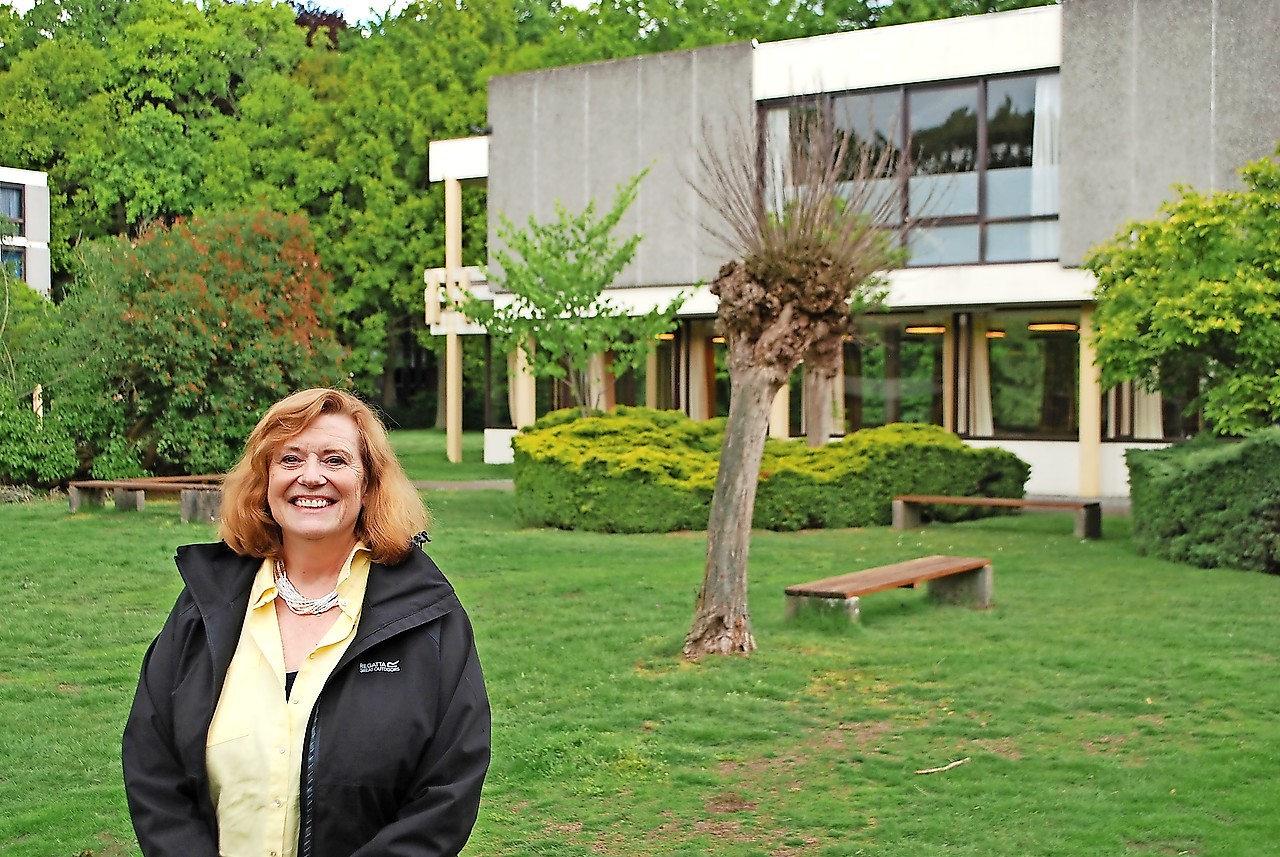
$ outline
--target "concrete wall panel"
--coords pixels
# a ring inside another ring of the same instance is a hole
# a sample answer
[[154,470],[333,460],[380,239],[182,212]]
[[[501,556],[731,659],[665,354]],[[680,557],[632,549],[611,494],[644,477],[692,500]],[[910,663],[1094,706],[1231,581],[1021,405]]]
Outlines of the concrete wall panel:
[[[621,229],[644,236],[635,261],[620,279],[618,286],[687,284],[710,278],[724,259],[707,253],[697,221],[702,214],[688,182],[696,172],[696,150],[703,122],[718,128],[731,121],[753,128],[754,106],[751,96],[751,46],[744,43],[495,78],[490,85],[490,121],[495,131],[490,150],[490,211],[501,210],[516,223],[523,223],[531,213],[540,219],[550,218],[556,198],[573,211],[595,199],[598,211],[611,205],[618,186],[648,167],[650,171]],[[490,214],[490,247],[496,246],[494,214]]]
[[1126,220],[1153,217],[1161,204],[1174,196],[1174,184],[1188,184],[1203,190],[1239,186],[1234,172],[1244,163],[1271,153],[1280,134],[1280,56],[1273,47],[1280,32],[1280,0],[1063,0],[1061,261],[1066,265],[1078,265],[1091,247],[1113,236]]

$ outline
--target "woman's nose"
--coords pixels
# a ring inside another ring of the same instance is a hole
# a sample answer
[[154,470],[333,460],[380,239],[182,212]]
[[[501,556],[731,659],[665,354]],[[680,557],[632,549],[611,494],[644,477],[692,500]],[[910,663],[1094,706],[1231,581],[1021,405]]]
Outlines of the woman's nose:
[[319,484],[324,482],[326,478],[318,456],[310,455],[305,459],[299,479],[302,482],[306,484]]

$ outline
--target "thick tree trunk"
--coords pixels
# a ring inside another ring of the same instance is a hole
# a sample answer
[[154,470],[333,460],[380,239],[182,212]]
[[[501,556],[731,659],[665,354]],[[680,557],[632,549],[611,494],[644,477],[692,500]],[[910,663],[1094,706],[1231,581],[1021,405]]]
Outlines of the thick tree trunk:
[[751,368],[732,374],[732,394],[708,528],[708,551],[703,583],[698,596],[693,624],[682,651],[687,659],[696,660],[707,654],[749,653],[755,649],[747,603],[747,563],[753,511],[771,404],[781,386],[770,368]]
[[826,374],[823,370],[812,370],[807,367],[804,377],[805,397],[805,419],[806,445],[810,447],[821,447],[828,442],[833,432],[834,424],[832,402],[834,376]]

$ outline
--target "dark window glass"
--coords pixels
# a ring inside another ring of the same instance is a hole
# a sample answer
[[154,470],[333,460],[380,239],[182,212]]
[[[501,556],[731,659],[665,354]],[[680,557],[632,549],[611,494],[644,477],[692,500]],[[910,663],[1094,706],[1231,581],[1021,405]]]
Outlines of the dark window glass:
[[23,251],[19,249],[6,248],[0,251],[0,263],[9,269],[11,273],[20,279],[25,279],[25,255]]
[[7,234],[25,235],[24,223],[23,188],[19,186],[5,185],[0,185],[0,214],[11,222],[12,226],[10,230],[6,230]]
[[844,356],[844,399],[846,431],[898,422],[943,423],[943,367],[944,319],[940,319],[866,323],[857,335],[846,342]]
[[1079,341],[1074,321],[1064,319],[995,312],[990,318],[988,335],[991,411],[994,434],[1006,436],[1050,436],[1073,437],[1078,435],[1078,393]]

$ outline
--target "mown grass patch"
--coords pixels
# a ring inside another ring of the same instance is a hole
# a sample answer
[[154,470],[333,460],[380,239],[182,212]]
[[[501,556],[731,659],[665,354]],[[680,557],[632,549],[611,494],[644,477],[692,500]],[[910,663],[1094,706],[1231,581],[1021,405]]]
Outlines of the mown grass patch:
[[[751,598],[757,655],[685,665],[678,655],[702,573],[705,536],[700,533],[611,535],[516,528],[510,492],[437,491],[427,495],[436,517],[431,553],[452,578],[475,621],[494,709],[494,763],[469,855],[769,855],[773,857],[846,857],[850,855],[1062,855],[1263,854],[1280,838],[1275,771],[1280,744],[1276,713],[1274,619],[1280,604],[1280,578],[1228,570],[1199,570],[1135,554],[1124,518],[1107,517],[1104,541],[1076,541],[1068,515],[1032,513],[902,532],[884,528],[754,534],[751,559]],[[170,557],[176,544],[212,537],[211,527],[178,524],[176,510],[158,501],[141,514],[103,510],[69,516],[63,503],[1,505],[0,629],[0,853],[22,857],[136,853],[119,783],[118,740],[142,653],[179,588]],[[929,605],[920,591],[894,590],[864,598],[862,625],[784,621],[782,588],[790,583],[932,553],[991,556],[995,566],[995,608],[985,611]],[[915,773],[962,759],[970,760],[943,773]]]

